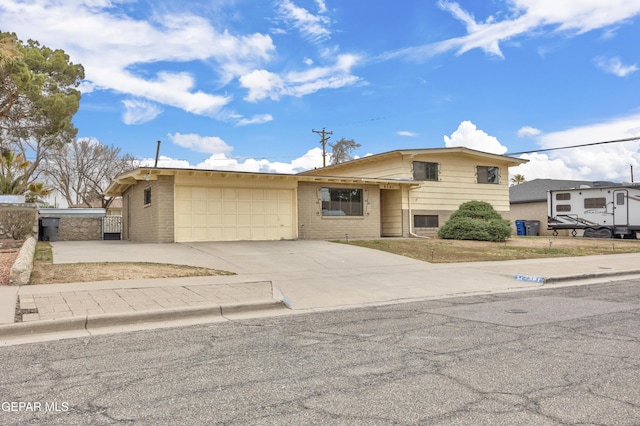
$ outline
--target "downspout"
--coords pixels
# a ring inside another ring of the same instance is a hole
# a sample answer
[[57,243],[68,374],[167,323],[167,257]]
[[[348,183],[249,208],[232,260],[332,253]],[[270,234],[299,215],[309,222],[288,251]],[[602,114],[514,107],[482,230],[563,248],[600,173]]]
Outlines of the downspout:
[[411,198],[411,192],[413,189],[417,189],[420,187],[415,187],[417,188],[409,188],[408,191],[408,202],[409,224],[409,234],[414,237],[417,238],[430,239],[430,237],[426,236],[421,236],[412,231],[413,223],[412,217]]

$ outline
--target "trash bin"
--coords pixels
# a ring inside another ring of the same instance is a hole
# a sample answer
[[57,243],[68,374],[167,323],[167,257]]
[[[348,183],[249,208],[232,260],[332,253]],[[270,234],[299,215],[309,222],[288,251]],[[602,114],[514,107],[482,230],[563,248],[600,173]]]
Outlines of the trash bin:
[[57,241],[57,236],[59,225],[60,218],[54,217],[44,217],[39,220],[39,227],[41,230],[41,236],[40,240],[45,241],[49,241],[53,242]]
[[526,235],[529,236],[539,236],[540,221],[534,220],[528,220],[530,221],[525,221],[526,229]]
[[515,221],[516,227],[516,235],[519,236],[523,236],[527,235],[526,232],[526,225],[524,220],[517,220]]

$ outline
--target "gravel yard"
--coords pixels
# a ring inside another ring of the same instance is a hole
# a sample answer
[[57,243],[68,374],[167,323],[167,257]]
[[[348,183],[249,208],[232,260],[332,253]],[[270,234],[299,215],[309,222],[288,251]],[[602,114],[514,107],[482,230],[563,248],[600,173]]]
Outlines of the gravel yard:
[[2,247],[0,250],[0,285],[9,285],[9,276],[10,270],[19,252],[19,248],[8,248]]

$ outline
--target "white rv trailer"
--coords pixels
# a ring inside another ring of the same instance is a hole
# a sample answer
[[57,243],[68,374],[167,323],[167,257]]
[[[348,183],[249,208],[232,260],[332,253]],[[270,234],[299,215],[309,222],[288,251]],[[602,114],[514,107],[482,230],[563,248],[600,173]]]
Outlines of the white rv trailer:
[[636,231],[640,231],[640,186],[632,185],[622,185],[618,186],[590,187],[548,191],[547,203],[548,213],[548,229],[554,231],[553,235],[558,235],[558,230],[563,229],[571,230],[573,236],[577,236],[577,230],[584,230],[584,237],[610,238],[614,237],[627,238],[636,238]]

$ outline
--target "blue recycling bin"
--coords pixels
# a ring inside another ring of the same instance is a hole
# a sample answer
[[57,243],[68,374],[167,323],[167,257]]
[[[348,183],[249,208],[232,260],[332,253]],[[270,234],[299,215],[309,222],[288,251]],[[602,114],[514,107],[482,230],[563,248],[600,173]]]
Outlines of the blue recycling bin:
[[516,235],[519,236],[525,236],[527,235],[526,222],[523,220],[517,220],[515,221],[516,227]]

